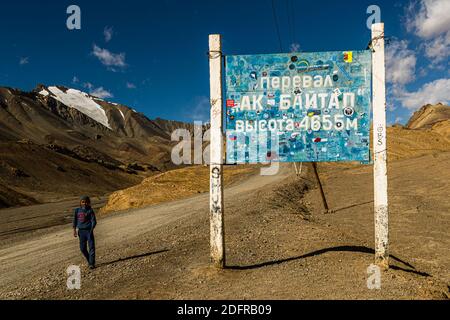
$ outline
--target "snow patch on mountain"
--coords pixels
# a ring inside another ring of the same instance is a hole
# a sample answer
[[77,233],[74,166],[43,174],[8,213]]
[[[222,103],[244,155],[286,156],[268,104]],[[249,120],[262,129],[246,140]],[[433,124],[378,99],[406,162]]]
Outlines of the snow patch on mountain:
[[[78,90],[74,89],[68,89],[65,93],[57,87],[48,87],[48,89],[55,99],[67,106],[73,108],[77,110],[108,128],[111,129],[108,118],[106,114],[104,109],[98,104],[87,94]],[[45,89],[39,93],[45,96],[49,94]]]
[[118,109],[123,119],[125,120],[125,117],[123,112],[119,109]]

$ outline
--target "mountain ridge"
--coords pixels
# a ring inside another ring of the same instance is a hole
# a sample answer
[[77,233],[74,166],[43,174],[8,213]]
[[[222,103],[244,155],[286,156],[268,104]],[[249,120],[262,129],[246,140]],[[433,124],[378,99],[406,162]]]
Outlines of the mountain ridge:
[[[102,195],[122,188],[131,186],[148,176],[175,168],[171,160],[171,149],[177,142],[171,142],[171,134],[174,129],[183,128],[193,132],[193,125],[159,118],[152,120],[128,106],[104,100],[78,90],[60,86],[47,86],[40,84],[30,92],[8,87],[0,87],[0,187],[0,207],[28,204],[57,200],[58,196],[65,197],[74,196],[87,191],[94,195]],[[40,189],[43,194],[52,194],[47,198],[35,194],[36,189]],[[84,177],[88,177],[84,185],[78,185]],[[42,175],[43,168],[50,171],[48,175]],[[34,153],[36,157],[35,162],[29,155]],[[25,175],[15,175],[23,171]]]
[[428,104],[423,106],[413,114],[406,125],[407,128],[412,129],[429,129],[440,122],[450,120],[450,107],[443,104],[444,103],[439,103],[435,105]]
[[[192,133],[195,128],[192,124],[158,118],[151,120],[142,113],[122,104],[110,102],[80,91],[62,86],[46,86],[41,84],[29,92],[7,87],[0,87],[0,208],[5,207],[57,201],[63,198],[68,198],[87,193],[94,196],[106,195],[112,192],[136,186],[146,178],[176,168],[171,159],[172,147],[178,143],[171,141],[171,134],[176,129],[186,129]],[[402,157],[415,151],[414,144],[422,149],[433,140],[433,145],[446,147],[450,139],[450,108],[442,104],[434,105],[426,105],[414,113],[404,130],[397,128],[390,141],[395,147],[397,153],[392,157]],[[404,139],[408,135],[415,138]]]

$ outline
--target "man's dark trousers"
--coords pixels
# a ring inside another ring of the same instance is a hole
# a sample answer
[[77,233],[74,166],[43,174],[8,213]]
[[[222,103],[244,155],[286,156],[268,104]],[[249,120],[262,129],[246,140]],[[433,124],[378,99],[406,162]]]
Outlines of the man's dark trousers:
[[[81,230],[81,228],[78,232],[80,244],[80,249],[83,255],[84,255],[90,266],[95,266],[95,240],[94,235],[92,230]],[[87,246],[89,246],[89,251],[87,250]]]

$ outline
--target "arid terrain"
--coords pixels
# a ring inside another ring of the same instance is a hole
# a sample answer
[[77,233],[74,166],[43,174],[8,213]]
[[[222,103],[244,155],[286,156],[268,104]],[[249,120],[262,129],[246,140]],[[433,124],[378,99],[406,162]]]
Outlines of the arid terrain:
[[[396,162],[391,168],[391,270],[382,274],[382,290],[367,290],[367,268],[373,261],[373,212],[371,204],[370,167],[361,167],[334,173],[339,177],[333,185],[331,177],[324,180],[326,190],[336,190],[329,195],[332,208],[342,208],[333,214],[324,215],[308,166],[304,167],[303,179],[292,176],[292,168],[285,165],[279,175],[271,177],[254,176],[243,182],[226,190],[226,227],[227,269],[215,270],[209,263],[208,195],[198,195],[187,199],[111,215],[100,219],[97,234],[99,269],[88,271],[78,252],[77,240],[72,237],[70,226],[54,227],[45,234],[1,246],[1,298],[50,299],[178,299],[250,299],[254,298],[297,299],[441,299],[448,298],[449,270],[450,257],[446,253],[449,245],[448,224],[449,204],[438,188],[425,205],[420,200],[424,190],[442,176],[442,171],[423,179],[423,188],[410,191],[410,184],[397,180],[399,176],[408,181],[417,168],[409,166],[408,160]],[[73,264],[83,266],[82,291],[70,291],[66,289],[66,268]],[[436,158],[430,156],[422,161],[433,160],[443,168],[450,155],[446,153]],[[356,180],[355,192],[346,186]],[[415,201],[406,201],[401,197],[406,193]],[[420,215],[416,209],[417,203],[421,203]],[[302,193],[310,189],[305,198]],[[444,189],[446,182],[440,180]]]
[[[325,214],[316,181],[310,164],[304,164],[301,175],[296,175],[292,164],[283,164],[276,176],[260,176],[256,167],[244,166],[245,177],[228,182],[225,195],[226,269],[218,270],[211,265],[209,255],[209,200],[207,179],[178,179],[179,188],[169,187],[168,192],[173,193],[189,182],[191,190],[175,201],[169,196],[161,196],[159,203],[132,204],[131,196],[138,191],[149,196],[162,194],[157,182],[171,183],[170,174],[161,180],[155,177],[145,180],[139,185],[96,200],[95,208],[116,203],[119,193],[126,210],[101,215],[96,232],[98,268],[90,272],[78,251],[78,240],[73,238],[69,221],[64,224],[52,222],[45,228],[19,233],[3,234],[0,239],[0,298],[5,299],[450,299],[450,293],[450,201],[448,195],[450,172],[450,141],[441,132],[447,132],[442,120],[428,127],[426,119],[416,117],[423,123],[418,129],[391,127],[388,132],[389,151],[390,269],[382,273],[381,290],[369,290],[367,286],[367,269],[374,261],[373,245],[374,241],[372,166],[355,164],[319,164],[318,169],[331,213]],[[2,218],[11,216],[16,209],[16,216],[7,228],[30,227],[29,220],[20,221],[19,216],[28,208],[27,218],[37,219],[30,212],[42,212],[38,206],[0,210]],[[71,265],[82,266],[82,290],[68,291],[66,268]],[[74,200],[53,205],[53,213],[66,206],[65,216],[75,204]],[[202,172],[208,169],[193,167],[190,172]],[[226,172],[242,168],[225,168]]]
[[193,133],[193,125],[179,122],[160,119],[151,120],[144,115],[129,107],[97,98],[81,91],[60,86],[50,86],[38,85],[31,93],[0,86],[0,208],[4,208],[53,202],[72,198],[83,193],[99,196],[104,196],[114,191],[135,185],[147,177],[175,168],[171,160],[171,149],[177,142],[171,140],[171,134],[176,129],[185,129]]

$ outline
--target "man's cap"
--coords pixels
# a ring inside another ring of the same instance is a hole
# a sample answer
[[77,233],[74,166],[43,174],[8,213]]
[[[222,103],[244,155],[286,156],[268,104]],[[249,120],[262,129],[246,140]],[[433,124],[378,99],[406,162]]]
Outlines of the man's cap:
[[90,200],[89,196],[81,196],[80,199],[80,201],[84,201],[82,200],[86,201],[90,201]]

